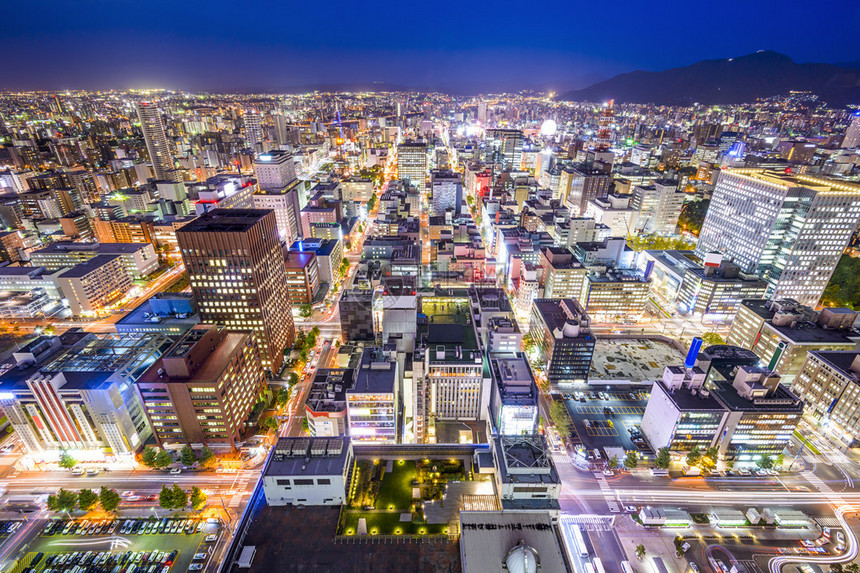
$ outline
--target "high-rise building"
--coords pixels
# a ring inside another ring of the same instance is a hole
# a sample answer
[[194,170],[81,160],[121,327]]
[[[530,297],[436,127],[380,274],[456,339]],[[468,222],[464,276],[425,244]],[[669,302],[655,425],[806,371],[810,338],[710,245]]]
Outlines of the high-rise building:
[[254,169],[256,176],[259,189],[266,191],[280,191],[296,180],[296,170],[295,161],[292,155],[288,152],[280,150],[273,150],[258,156],[254,164]]
[[460,214],[463,196],[463,188],[459,174],[448,171],[434,170],[431,176],[431,215],[437,216],[444,215],[446,210],[450,209],[453,210],[455,216]]
[[211,326],[201,325],[188,331],[135,382],[159,445],[198,443],[234,447],[260,394],[266,387],[266,380],[261,363],[255,336],[249,332],[231,332]]
[[253,330],[260,338],[259,343],[263,366],[267,371],[278,372],[283,361],[282,349],[293,343],[295,335],[282,248],[273,211],[246,209],[216,209],[183,226],[176,233],[180,249],[189,277],[191,288],[198,300],[201,322],[225,326],[232,330]]
[[519,352],[499,355],[489,360],[493,384],[491,389],[490,408],[491,421],[497,434],[510,436],[531,435],[537,432],[538,410],[538,390],[525,354]]
[[304,195],[305,182],[297,179],[285,187],[279,189],[259,190],[253,196],[254,209],[269,209],[275,211],[280,238],[289,244],[299,238],[302,234],[300,211],[301,211],[300,203],[301,199],[300,195]]
[[156,178],[160,180],[167,180],[173,178],[174,163],[169,144],[167,139],[159,110],[155,105],[147,102],[137,102],[136,108],[144,138]]
[[584,265],[578,260],[573,255],[567,248],[559,247],[546,247],[540,251],[540,265],[543,269],[542,279],[545,298],[582,298],[587,271]]
[[249,111],[244,114],[245,136],[248,147],[253,150],[256,150],[258,144],[263,142],[262,118],[260,114],[255,111]]
[[524,134],[521,130],[511,129],[490,129],[486,131],[486,149],[485,160],[490,163],[495,163],[500,164],[505,168],[518,169],[521,163],[524,138]]
[[860,185],[832,181],[821,178],[750,169],[721,171],[695,251],[702,257],[709,252],[719,252],[741,267],[742,271],[756,274],[768,282],[768,295],[777,298],[790,298],[807,305],[816,305],[860,219]]
[[532,306],[530,318],[530,330],[547,363],[547,376],[549,381],[558,384],[569,384],[587,382],[596,341],[589,328],[590,321],[584,310],[574,298],[565,299],[536,299]]
[[423,192],[427,185],[429,173],[429,169],[427,155],[427,147],[425,143],[420,143],[407,141],[398,145],[397,150],[397,159],[398,175],[400,179],[407,180],[413,185]]
[[684,192],[678,189],[677,181],[670,180],[659,180],[650,185],[638,185],[634,187],[633,196],[631,207],[638,212],[635,227],[637,233],[664,235],[672,235],[676,234],[677,223],[684,203]]
[[376,339],[373,320],[373,291],[366,289],[350,289],[343,292],[338,303],[342,336],[344,343],[351,341],[368,341]]
[[853,116],[851,122],[846,130],[843,140],[842,147],[848,149],[852,149],[860,147],[860,112],[856,112]]
[[346,390],[347,414],[351,440],[381,443],[396,443],[400,441],[400,377],[398,363],[379,348],[366,348],[362,354],[359,368],[355,372],[353,387]]
[[805,403],[805,411],[808,416],[818,421],[821,431],[850,447],[854,447],[860,435],[860,419],[857,412],[860,407],[860,353],[853,351],[812,351],[808,353],[799,375],[794,380],[791,389]]
[[[600,169],[590,168],[584,165],[577,165],[576,167],[563,169],[566,174],[565,191],[567,195],[565,205],[570,209],[572,216],[583,217],[590,201],[605,198],[612,187],[612,178],[608,173]],[[566,186],[569,178],[569,192]]]

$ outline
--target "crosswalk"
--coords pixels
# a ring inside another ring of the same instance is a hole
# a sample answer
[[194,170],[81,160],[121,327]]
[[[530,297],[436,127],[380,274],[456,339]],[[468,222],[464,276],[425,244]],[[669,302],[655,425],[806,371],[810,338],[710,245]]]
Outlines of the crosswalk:
[[614,495],[613,491],[602,472],[593,472],[593,474],[603,495],[608,507],[611,512],[620,512],[620,507]]
[[609,531],[614,527],[615,516],[607,516],[582,514],[580,515],[567,515],[563,516],[564,520],[570,523],[574,523],[584,530],[589,531]]
[[228,504],[229,507],[235,509],[241,504],[242,497],[247,494],[248,483],[253,479],[256,480],[260,472],[247,470],[241,470],[238,473],[232,490],[236,492],[231,499]]
[[[800,473],[801,476],[822,493],[832,494],[836,493],[829,485],[811,471],[807,470]],[[839,496],[835,496],[830,498],[832,501],[847,505],[847,502]]]
[[842,525],[836,517],[818,517],[814,519],[820,526],[824,527],[828,527],[835,528],[842,527]]

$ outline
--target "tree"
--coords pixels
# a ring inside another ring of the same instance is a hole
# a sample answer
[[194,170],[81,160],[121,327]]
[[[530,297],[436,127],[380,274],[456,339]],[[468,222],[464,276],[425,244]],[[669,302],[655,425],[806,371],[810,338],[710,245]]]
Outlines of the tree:
[[613,469],[618,467],[619,464],[619,460],[617,455],[613,455],[608,461],[608,466]]
[[643,559],[646,554],[646,549],[644,545],[640,544],[635,547],[635,552],[637,556],[640,560]]
[[[281,387],[276,395],[275,400],[276,404],[281,408],[282,408],[288,403],[290,394],[289,388],[285,387]],[[295,373],[291,373],[290,378],[288,382],[291,386],[295,384],[292,381],[294,375],[297,383],[298,381],[298,375]]]
[[199,461],[202,466],[206,468],[214,467],[217,463],[217,459],[211,449],[205,446],[204,446],[201,452]]
[[159,504],[161,508],[168,509],[173,509],[173,491],[164,484],[159,494]]
[[310,336],[313,337],[314,343],[315,344],[316,343],[316,339],[319,335],[321,331],[319,327],[318,326],[314,326],[311,330],[310,332]]
[[301,317],[305,318],[309,318],[313,315],[313,310],[310,304],[306,303],[299,306],[299,313]]
[[568,412],[563,402],[559,401],[554,401],[550,407],[550,419],[560,436],[564,439],[571,433],[572,427],[572,422]]
[[[288,383],[290,387],[295,386],[300,380],[298,373],[292,372],[288,379]],[[289,400],[290,393],[288,389],[282,389],[285,391],[284,404]],[[280,394],[279,397],[280,399]]]
[[774,464],[773,459],[768,455],[764,453],[757,461],[757,466],[763,469],[772,469]]
[[148,467],[155,467],[155,463],[157,455],[156,451],[147,445],[144,449],[141,455],[141,460],[144,465]]
[[268,416],[261,424],[261,428],[268,430],[278,431],[277,430],[280,424],[275,416]]
[[683,205],[681,213],[679,217],[678,225],[683,231],[687,231],[698,237],[710,203],[710,199],[700,200],[687,202]]
[[711,470],[715,468],[718,460],[718,447],[712,447],[707,449],[705,453],[701,458],[700,462],[703,469],[707,469]]
[[75,509],[78,499],[78,494],[70,490],[66,490],[61,488],[56,496],[56,511],[70,511]]
[[172,488],[171,497],[172,495],[173,508],[179,509],[183,509],[188,503],[188,494],[181,487],[176,484],[174,484]]
[[784,455],[781,453],[775,457],[773,461],[773,468],[780,468],[783,466],[784,462]]
[[116,511],[120,502],[120,497],[116,490],[107,488],[106,486],[102,486],[99,495],[99,501],[102,509],[108,512]]
[[699,448],[696,444],[687,455],[686,460],[687,465],[692,466],[698,465],[702,456]]
[[98,495],[90,489],[81,489],[78,495],[78,505],[80,509],[84,511],[88,511],[93,508],[96,504],[98,500]]
[[350,263],[348,259],[344,257],[341,262],[339,270],[341,275],[341,276],[345,276],[348,272],[350,268]]
[[70,469],[74,468],[77,464],[77,462],[65,449],[61,453],[58,464],[60,468]]
[[658,450],[655,460],[655,465],[659,468],[664,469],[668,469],[671,463],[671,457],[669,453],[668,447],[663,447]]
[[375,206],[377,201],[377,197],[375,192],[373,192],[367,203],[367,211],[368,213],[372,212]]
[[164,468],[174,462],[174,460],[170,453],[163,449],[157,453],[154,464],[155,468]]
[[191,505],[193,510],[198,510],[204,507],[207,501],[207,497],[205,493],[199,488],[195,486],[192,486],[190,498]]
[[47,507],[50,511],[59,511],[58,504],[58,497],[54,494],[50,494],[47,499],[46,503]]
[[627,453],[624,463],[625,468],[630,469],[635,469],[638,465],[638,457],[635,451],[631,451]]
[[706,332],[701,335],[703,341],[703,345],[706,347],[716,345],[720,345],[725,344],[725,341],[721,335],[717,333],[713,332]]
[[191,445],[186,444],[182,449],[180,455],[180,460],[184,466],[191,466],[197,462],[197,456],[194,451],[190,446]]
[[848,564],[850,565],[845,566],[845,569],[846,573],[860,573],[860,564],[854,563]]
[[344,247],[346,250],[350,250],[352,248],[352,244],[350,239],[346,239],[344,242]]

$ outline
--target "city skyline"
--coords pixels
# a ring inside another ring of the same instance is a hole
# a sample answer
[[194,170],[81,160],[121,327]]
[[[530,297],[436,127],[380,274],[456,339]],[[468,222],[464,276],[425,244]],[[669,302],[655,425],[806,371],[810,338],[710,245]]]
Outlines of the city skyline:
[[[846,41],[860,24],[860,8],[846,1],[835,2],[827,11],[788,5],[776,14],[769,6],[724,2],[719,20],[712,20],[714,41],[690,40],[692,29],[708,27],[709,20],[700,21],[679,2],[655,8],[641,3],[601,7],[600,25],[586,6],[552,2],[533,9],[531,23],[521,7],[510,2],[494,6],[491,12],[469,5],[402,6],[376,11],[348,3],[335,2],[282,6],[246,4],[239,10],[220,0],[202,6],[149,2],[145,11],[132,3],[112,5],[109,10],[95,2],[76,5],[72,19],[60,3],[7,5],[7,21],[16,23],[4,32],[10,47],[2,90],[160,88],[192,90],[273,91],[335,85],[381,82],[390,86],[461,93],[527,89],[562,90],[582,88],[620,73],[639,69],[655,71],[691,64],[699,60],[735,57],[765,49],[783,53],[802,63],[857,62],[860,52]],[[829,31],[809,41],[797,42],[816,27]],[[222,19],[228,13],[232,28],[225,28]],[[170,18],[155,17],[169,12]]]

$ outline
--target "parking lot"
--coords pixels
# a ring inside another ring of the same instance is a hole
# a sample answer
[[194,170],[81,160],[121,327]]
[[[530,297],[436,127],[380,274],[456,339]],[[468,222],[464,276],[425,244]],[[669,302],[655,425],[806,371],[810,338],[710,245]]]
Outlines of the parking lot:
[[158,517],[153,516],[147,519],[50,520],[39,536],[31,542],[11,572],[16,573],[166,573],[205,570],[219,537],[220,525],[216,519],[184,519],[176,517]]
[[643,439],[635,441],[649,395],[647,388],[637,387],[615,387],[610,390],[589,389],[564,394],[564,401],[574,425],[576,436],[574,443],[581,443],[586,451],[610,447],[622,448],[627,451],[636,450],[648,455],[654,454]]

